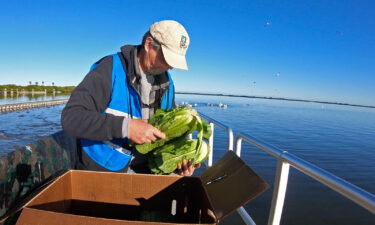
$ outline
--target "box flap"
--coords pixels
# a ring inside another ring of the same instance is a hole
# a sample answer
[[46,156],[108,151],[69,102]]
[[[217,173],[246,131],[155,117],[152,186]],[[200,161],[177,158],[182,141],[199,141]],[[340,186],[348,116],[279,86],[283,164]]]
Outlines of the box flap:
[[204,172],[200,177],[204,190],[205,190],[213,209],[216,218],[220,219],[228,215],[235,210],[248,202],[267,189],[270,186],[260,177],[242,160],[232,151],[229,151],[211,167]]
[[60,170],[55,173],[45,180],[42,183],[35,187],[33,191],[31,192],[17,203],[14,207],[10,208],[0,219],[0,224],[6,223],[6,221],[10,219],[11,220],[13,216],[17,216],[17,212],[18,212],[25,208],[29,202],[31,202],[37,196],[42,192],[52,183],[64,175],[70,172],[66,170]]

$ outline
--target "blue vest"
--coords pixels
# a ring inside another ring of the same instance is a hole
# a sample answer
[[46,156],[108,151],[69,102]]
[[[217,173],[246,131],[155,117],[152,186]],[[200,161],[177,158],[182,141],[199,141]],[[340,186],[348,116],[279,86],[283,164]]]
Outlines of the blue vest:
[[[126,72],[124,70],[120,59],[117,54],[113,54],[112,77],[112,91],[111,98],[106,110],[103,113],[111,114],[128,118],[141,118],[142,116],[139,96],[135,90],[131,85],[128,85]],[[127,138],[122,139],[114,139],[110,141],[94,141],[83,139],[80,140],[83,151],[94,161],[101,166],[112,171],[117,171],[122,169],[128,164],[131,159],[133,150],[129,150],[122,147],[125,144],[129,142]],[[162,98],[161,107],[163,109],[169,109],[173,107],[174,89],[173,82],[168,72],[168,76],[170,83],[168,89],[164,94]],[[89,69],[92,70],[99,64],[100,60]]]

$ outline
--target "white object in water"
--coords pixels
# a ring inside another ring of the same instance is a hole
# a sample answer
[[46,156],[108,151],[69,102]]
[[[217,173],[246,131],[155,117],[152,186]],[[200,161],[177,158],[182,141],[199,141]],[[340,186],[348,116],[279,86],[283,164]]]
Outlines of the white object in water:
[[32,150],[30,146],[27,145],[25,146],[26,150],[27,150],[31,152],[32,152]]
[[226,104],[219,103],[221,104],[217,105],[221,108],[227,108],[229,106]]

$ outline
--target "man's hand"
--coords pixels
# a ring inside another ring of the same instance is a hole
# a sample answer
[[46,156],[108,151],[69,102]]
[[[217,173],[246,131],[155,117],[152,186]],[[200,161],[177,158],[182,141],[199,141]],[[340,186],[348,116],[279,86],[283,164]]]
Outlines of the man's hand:
[[190,176],[194,173],[195,169],[200,167],[200,164],[192,165],[192,161],[191,160],[187,161],[184,159],[182,163],[183,164],[179,163],[177,165],[177,171],[176,171],[178,175],[185,176]]
[[162,139],[166,137],[164,133],[163,133],[159,130],[146,122],[146,121],[138,119],[131,119],[129,122],[129,126],[128,137],[133,141],[138,144],[149,143],[154,141],[160,138]]

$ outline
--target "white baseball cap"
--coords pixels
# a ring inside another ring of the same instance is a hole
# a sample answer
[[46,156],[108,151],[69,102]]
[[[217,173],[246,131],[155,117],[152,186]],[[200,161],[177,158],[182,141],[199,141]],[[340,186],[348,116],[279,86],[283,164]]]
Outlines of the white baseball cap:
[[155,40],[161,44],[162,51],[166,62],[172,67],[181,69],[188,70],[188,68],[185,56],[190,42],[190,39],[186,30],[181,24],[176,21],[172,20],[166,20],[158,22],[151,25],[149,30],[151,35]]

